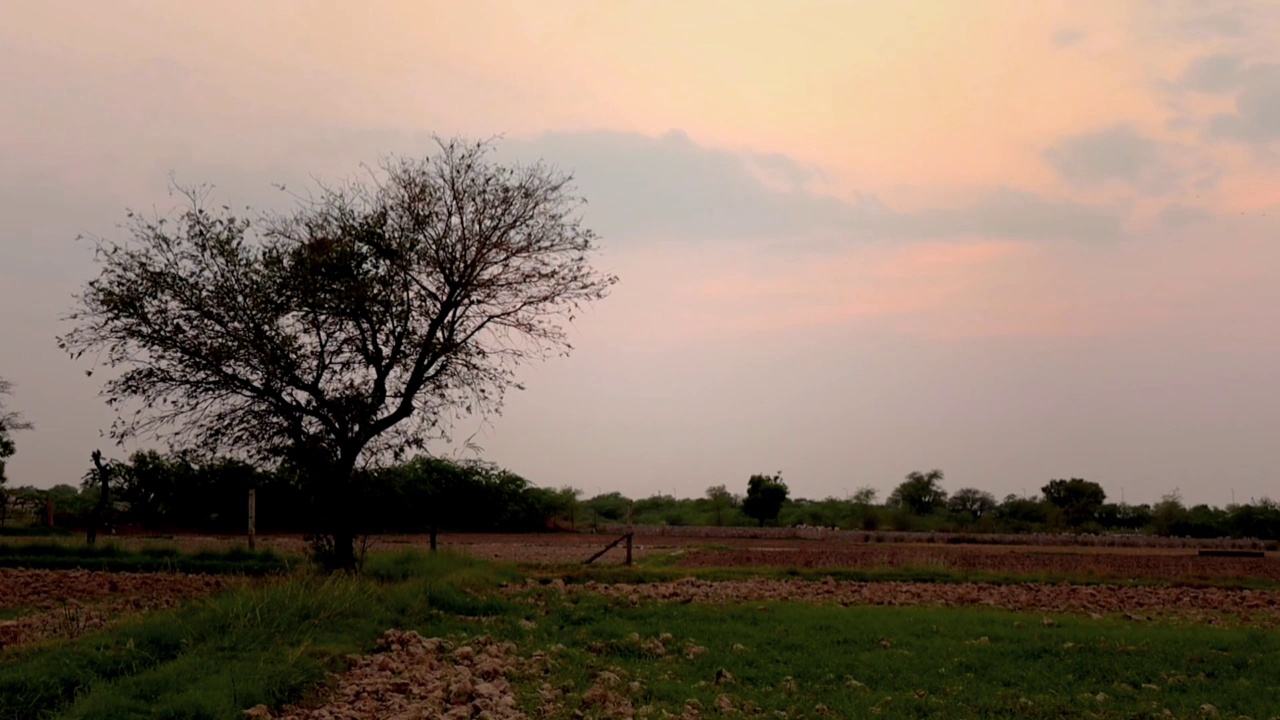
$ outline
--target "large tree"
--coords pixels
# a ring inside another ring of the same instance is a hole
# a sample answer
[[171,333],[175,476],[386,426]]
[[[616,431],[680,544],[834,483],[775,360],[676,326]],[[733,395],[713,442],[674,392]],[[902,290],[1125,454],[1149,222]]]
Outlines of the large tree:
[[926,515],[945,505],[947,500],[947,493],[941,487],[941,483],[944,479],[944,472],[938,469],[934,469],[927,472],[914,471],[908,474],[903,482],[896,487],[887,500],[890,506],[905,508],[918,515]]
[[1076,526],[1094,519],[1099,510],[1105,502],[1106,494],[1100,484],[1080,478],[1072,478],[1068,480],[1060,479],[1053,479],[1041,489],[1047,502],[1061,510],[1064,518],[1069,525]]
[[605,297],[616,278],[592,268],[596,235],[582,226],[570,176],[542,165],[502,165],[491,160],[491,144],[437,140],[438,151],[424,159],[389,157],[365,180],[320,188],[289,213],[239,217],[225,207],[210,207],[206,191],[186,191],[189,206],[176,218],[146,218],[131,213],[127,241],[96,240],[99,274],[86,285],[69,317],[75,327],[59,342],[74,358],[90,352],[115,370],[102,392],[119,413],[111,432],[118,438],[142,434],[167,439],[173,447],[203,453],[222,452],[286,464],[299,473],[316,498],[316,530],[333,542],[338,565],[352,566],[354,529],[344,509],[366,467],[422,449],[461,415],[497,412],[520,364],[571,350],[563,325],[583,306]]

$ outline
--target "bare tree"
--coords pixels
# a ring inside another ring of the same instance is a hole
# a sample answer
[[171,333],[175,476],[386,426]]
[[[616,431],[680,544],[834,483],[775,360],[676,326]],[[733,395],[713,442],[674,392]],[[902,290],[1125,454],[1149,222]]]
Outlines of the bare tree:
[[437,140],[438,152],[424,159],[388,158],[364,180],[319,188],[291,213],[241,218],[225,207],[209,208],[205,191],[185,191],[191,206],[175,219],[145,219],[130,212],[130,242],[96,241],[100,274],[88,283],[68,318],[75,326],[59,343],[75,358],[92,351],[118,373],[104,384],[103,395],[119,414],[111,432],[117,439],[144,433],[196,452],[238,454],[257,461],[277,461],[294,468],[316,499],[316,530],[333,546],[337,566],[352,567],[354,528],[344,508],[360,489],[361,469],[417,450],[446,433],[458,416],[499,413],[506,389],[519,388],[514,371],[522,364],[571,350],[563,325],[584,305],[604,298],[617,279],[590,266],[596,235],[582,226],[570,176],[542,165],[504,166],[490,160],[491,143]]

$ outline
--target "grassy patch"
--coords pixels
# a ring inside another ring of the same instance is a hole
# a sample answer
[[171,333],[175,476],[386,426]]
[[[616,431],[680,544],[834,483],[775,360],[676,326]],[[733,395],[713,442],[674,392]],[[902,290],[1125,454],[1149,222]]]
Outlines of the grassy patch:
[[323,679],[325,671],[338,669],[345,654],[369,651],[382,630],[409,626],[431,632],[453,632],[470,626],[466,617],[507,612],[510,604],[494,597],[477,595],[463,588],[492,589],[504,580],[501,572],[485,564],[447,555],[414,563],[420,574],[385,583],[368,578],[294,576],[254,588],[240,588],[193,603],[177,611],[153,613],[82,639],[26,648],[0,656],[0,718],[164,718],[168,720],[238,717],[243,709],[261,703],[277,705],[296,698]]
[[157,547],[131,551],[110,543],[94,546],[53,543],[0,543],[0,567],[63,570],[77,569],[116,572],[174,572],[193,573],[262,575],[286,571],[290,564],[288,559],[271,550],[253,551],[241,548],[218,551],[207,550],[194,553],[182,553],[172,547]]
[[[1046,625],[1040,616],[981,609],[850,607],[796,603],[751,603],[713,606],[645,603],[636,606],[595,596],[563,597],[546,588],[532,591],[527,599],[502,597],[493,591],[520,576],[515,569],[446,553],[434,556],[411,551],[372,556],[363,578],[291,576],[205,598],[179,610],[142,616],[90,637],[22,649],[0,656],[0,718],[238,718],[243,709],[261,703],[276,706],[302,697],[349,653],[369,652],[380,633],[390,628],[414,629],[428,636],[487,634],[517,642],[522,656],[545,650],[553,660],[551,675],[516,680],[530,709],[543,682],[565,689],[563,715],[599,716],[601,707],[586,693],[597,685],[627,702],[678,715],[691,700],[713,717],[719,701],[764,717],[786,717],[1113,718],[1201,717],[1201,705],[1212,704],[1220,717],[1271,717],[1280,712],[1280,681],[1272,662],[1280,653],[1280,633],[1266,630],[1059,616]],[[661,574],[669,569],[641,567],[631,572]]]
[[[676,714],[691,700],[711,712],[722,694],[735,709],[746,707],[771,718],[779,710],[791,717],[832,717],[965,718],[1162,717],[1166,708],[1179,717],[1199,717],[1201,705],[1211,704],[1226,716],[1271,717],[1280,707],[1280,680],[1269,667],[1280,647],[1280,635],[1268,631],[1168,624],[1140,625],[1065,617],[1046,627],[1038,616],[972,609],[837,607],[776,603],[729,606],[668,605],[620,606],[593,597],[554,606],[521,646],[564,643],[554,684],[572,683],[579,693],[593,686],[604,670],[622,678],[615,688],[636,706],[647,704]],[[565,709],[591,709],[578,703]]]

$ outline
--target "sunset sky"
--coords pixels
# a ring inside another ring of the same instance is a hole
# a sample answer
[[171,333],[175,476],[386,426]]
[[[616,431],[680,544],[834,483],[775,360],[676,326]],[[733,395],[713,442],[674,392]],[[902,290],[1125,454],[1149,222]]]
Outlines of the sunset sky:
[[118,237],[126,209],[171,209],[170,172],[182,183],[210,182],[225,203],[273,209],[291,201],[272,186],[349,177],[387,153],[422,154],[431,135],[500,136],[500,158],[545,161],[575,173],[589,223],[604,239],[598,265],[622,278],[613,295],[575,323],[573,356],[522,371],[527,390],[510,396],[503,416],[458,427],[493,459],[541,485],[695,496],[717,483],[742,493],[749,474],[781,470],[795,496],[842,496],[865,484],[887,493],[910,470],[944,469],[947,490],[973,485],[997,494],[1035,492],[1052,477],[1083,477],[1101,483],[1112,499],[1151,503],[1176,488],[1193,504],[1278,496],[1280,427],[1280,2],[1207,0],[610,1],[126,1],[6,0],[0,8],[0,374],[17,385],[11,403],[38,426],[21,436],[8,472],[14,484],[78,483],[112,418],[84,369],[54,347],[73,294],[93,275],[92,248],[78,234]]

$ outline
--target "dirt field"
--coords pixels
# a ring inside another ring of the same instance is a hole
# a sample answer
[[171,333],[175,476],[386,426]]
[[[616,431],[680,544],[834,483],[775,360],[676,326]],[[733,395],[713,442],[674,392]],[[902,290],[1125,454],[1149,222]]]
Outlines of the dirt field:
[[[854,605],[895,606],[988,607],[1027,612],[1111,614],[1122,613],[1130,620],[1139,621],[1157,618],[1173,618],[1217,624],[1226,616],[1245,623],[1273,627],[1280,624],[1280,591],[1235,590],[1216,588],[1159,587],[1131,587],[1092,585],[881,582],[843,582],[829,579],[818,581],[758,578],[740,581],[708,581],[689,578],[671,582],[635,584],[588,583],[576,586],[553,581],[551,587],[565,594],[599,594],[632,604],[646,600],[681,603],[726,603],[776,601],[799,601]],[[516,595],[541,586],[536,580],[506,590]]]
[[[632,555],[637,559],[657,554],[678,556],[678,565],[693,568],[754,566],[761,567],[836,568],[865,569],[896,568],[1037,575],[1067,575],[1104,580],[1154,579],[1159,580],[1219,580],[1256,578],[1280,582],[1280,553],[1270,552],[1260,559],[1199,557],[1195,548],[1086,545],[1002,545],[942,544],[919,541],[869,542],[854,534],[817,540],[782,537],[704,537],[636,529]],[[546,564],[580,564],[619,535],[569,532],[536,534],[442,534],[439,545],[482,558],[508,562]],[[112,539],[127,547],[175,546],[184,551],[244,546],[242,536],[192,536],[158,537],[133,536]],[[429,546],[426,535],[388,535],[369,537],[367,551],[374,553]],[[300,555],[307,547],[301,535],[259,536],[257,546]],[[620,545],[596,562],[603,564],[621,564],[625,553]]]
[[114,620],[129,614],[176,606],[185,600],[222,589],[235,580],[226,577],[165,574],[146,574],[10,569],[0,568],[0,650],[52,637],[73,637],[104,626]]

